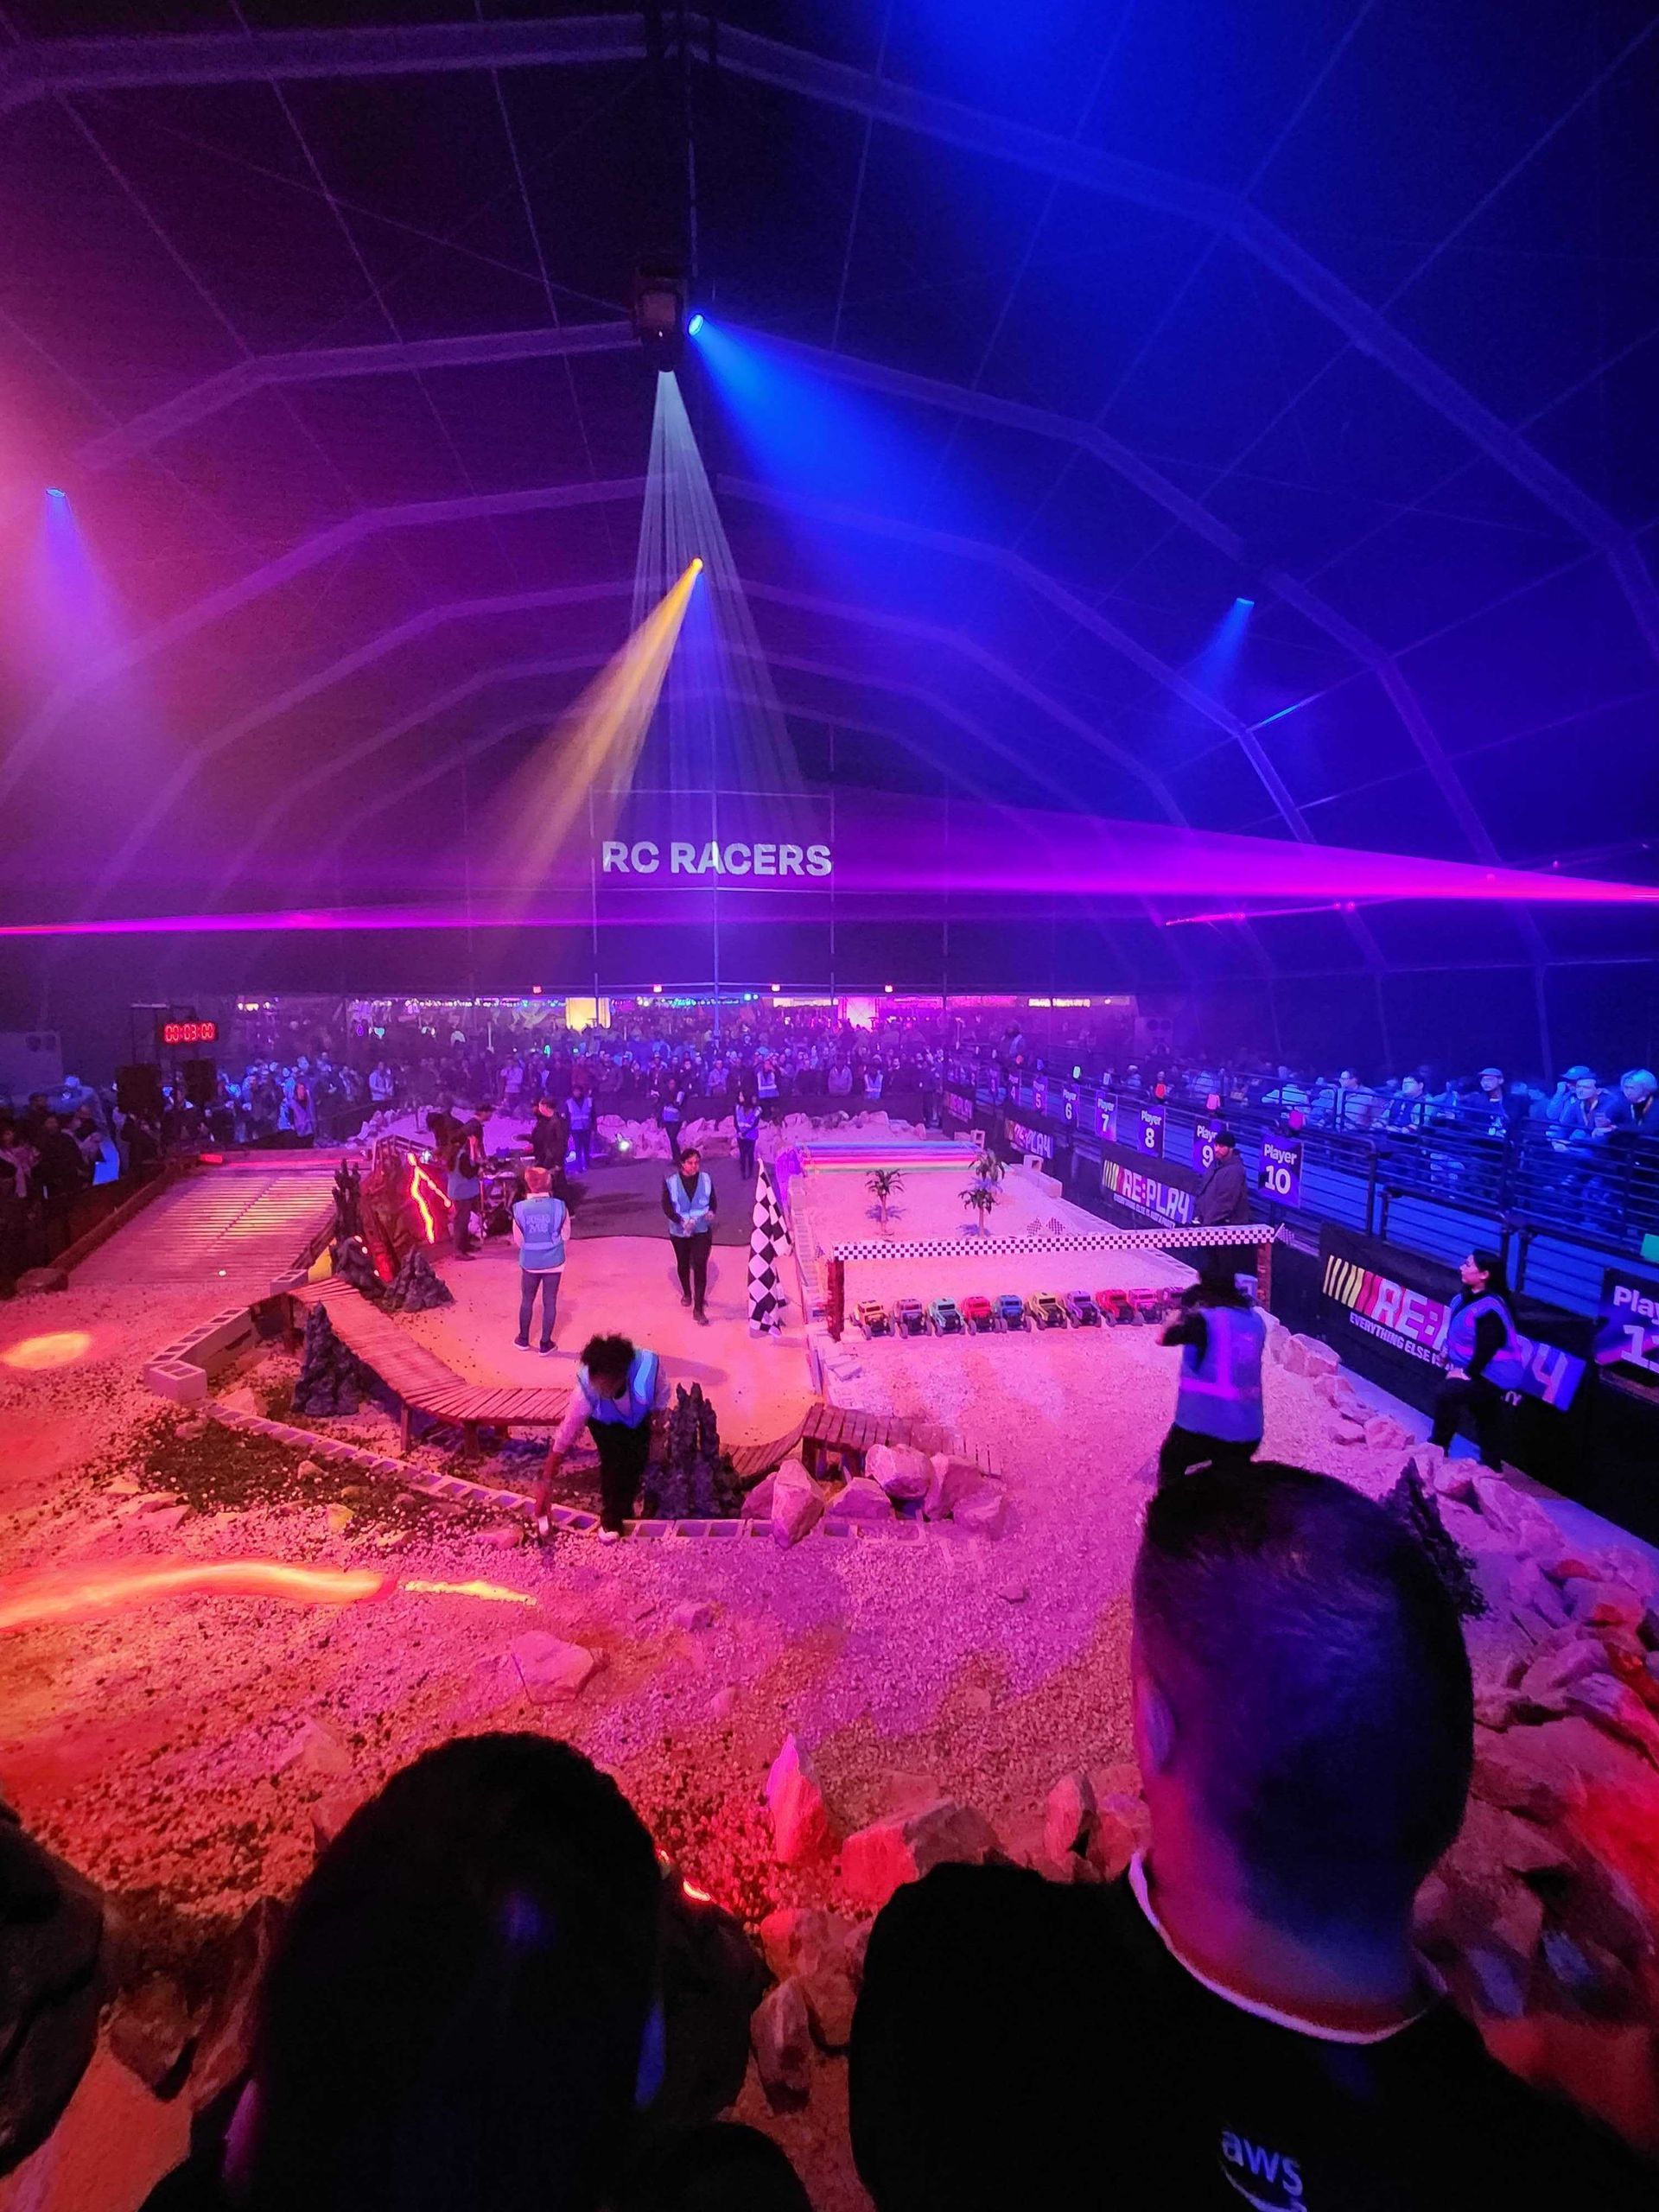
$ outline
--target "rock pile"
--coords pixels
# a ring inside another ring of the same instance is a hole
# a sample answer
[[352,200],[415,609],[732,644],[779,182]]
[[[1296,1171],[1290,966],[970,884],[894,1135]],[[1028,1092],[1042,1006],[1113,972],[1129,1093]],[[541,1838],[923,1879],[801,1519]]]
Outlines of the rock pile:
[[324,1305],[320,1301],[310,1309],[305,1329],[300,1374],[293,1388],[292,1406],[296,1413],[315,1416],[349,1414],[359,1411],[362,1394],[359,1368],[354,1357],[334,1332]]
[[1647,2141],[1659,2141],[1659,1866],[1650,1839],[1659,1832],[1659,1570],[1634,1548],[1583,1549],[1567,1541],[1544,1510],[1502,1477],[1431,1452],[1422,1456],[1446,1533],[1469,1558],[1488,1616],[1470,1629],[1478,1698],[1472,1798],[1464,1830],[1421,1895],[1422,1939],[1460,2001],[1500,2042],[1504,2024],[1548,2018],[1554,2045],[1578,2031],[1586,2044],[1619,2041],[1621,2077],[1646,2082],[1639,2106],[1611,2115]]
[[385,1306],[393,1311],[423,1312],[454,1303],[454,1294],[435,1270],[425,1249],[417,1245],[406,1255],[385,1294]]
[[918,1512],[926,1520],[953,1519],[966,1531],[993,1537],[1003,1533],[1007,1508],[1004,1486],[976,1465],[944,1452],[927,1453],[916,1447],[876,1446],[867,1454],[864,1471],[842,1481],[838,1476],[817,1481],[799,1459],[791,1459],[748,1490],[740,1509],[741,1517],[769,1520],[775,1541],[783,1548],[799,1542],[827,1513],[840,1519],[879,1525]]

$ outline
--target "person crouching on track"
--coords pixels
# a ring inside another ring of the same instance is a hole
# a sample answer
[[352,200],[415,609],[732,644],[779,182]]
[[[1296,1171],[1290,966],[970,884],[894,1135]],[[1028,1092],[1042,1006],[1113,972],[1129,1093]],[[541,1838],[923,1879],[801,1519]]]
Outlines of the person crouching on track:
[[534,1164],[525,1170],[526,1196],[512,1205],[513,1240],[519,1251],[521,1288],[517,1346],[530,1351],[529,1333],[538,1288],[542,1298],[542,1334],[539,1350],[543,1355],[552,1351],[561,1277],[569,1227],[569,1210],[562,1199],[551,1194],[550,1170]]
[[1202,1465],[1243,1466],[1259,1451],[1263,1430],[1262,1366],[1267,1330],[1262,1317],[1236,1285],[1232,1269],[1206,1256],[1198,1282],[1185,1294],[1183,1317],[1164,1332],[1161,1342],[1183,1347],[1175,1418],[1159,1454],[1159,1480],[1167,1481]]
[[570,1402],[550,1446],[537,1489],[535,1508],[537,1531],[543,1538],[550,1532],[548,1510],[552,1484],[580,1430],[586,1425],[599,1453],[601,1501],[600,1541],[613,1543],[620,1536],[650,1458],[653,1417],[666,1409],[670,1394],[657,1353],[636,1348],[626,1337],[613,1334],[595,1336],[584,1346]]
[[757,1099],[740,1098],[734,1109],[733,1119],[741,1179],[753,1179],[756,1170],[756,1143],[762,1120],[761,1109]]
[[1435,1397],[1431,1442],[1443,1451],[1451,1446],[1462,1417],[1467,1414],[1473,1427],[1482,1464],[1500,1470],[1505,1393],[1518,1389],[1525,1370],[1503,1258],[1496,1253],[1478,1249],[1465,1260],[1459,1272],[1464,1288],[1451,1302],[1446,1344],[1446,1375]]
[[716,1201],[710,1175],[702,1166],[700,1153],[694,1147],[681,1154],[677,1169],[665,1179],[662,1204],[673,1246],[683,1306],[690,1307],[696,1324],[707,1326],[705,1306],[708,1268]]

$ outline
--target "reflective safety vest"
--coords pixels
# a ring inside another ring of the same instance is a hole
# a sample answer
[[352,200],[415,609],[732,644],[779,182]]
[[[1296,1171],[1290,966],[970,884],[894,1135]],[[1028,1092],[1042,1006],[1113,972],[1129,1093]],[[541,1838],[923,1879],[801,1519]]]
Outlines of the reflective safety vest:
[[753,1138],[760,1128],[762,1117],[758,1103],[752,1102],[740,1102],[734,1109],[734,1118],[736,1133],[739,1137],[747,1140]]
[[779,1094],[779,1083],[776,1070],[763,1066],[756,1071],[756,1088],[758,1095],[762,1098],[775,1099]]
[[573,1131],[591,1128],[594,1115],[594,1101],[592,1093],[572,1091],[568,1101],[568,1113],[569,1125]]
[[1447,1363],[1467,1370],[1477,1356],[1477,1325],[1480,1319],[1488,1313],[1497,1315],[1503,1327],[1504,1342],[1484,1368],[1481,1378],[1503,1391],[1519,1388],[1525,1370],[1525,1361],[1512,1317],[1503,1300],[1489,1294],[1466,1300],[1461,1294],[1453,1301],[1450,1313],[1446,1346]]
[[867,1097],[876,1098],[882,1095],[884,1079],[882,1069],[875,1067],[867,1071],[863,1077],[863,1090]]
[[658,1356],[651,1351],[637,1351],[630,1367],[626,1386],[621,1396],[614,1399],[601,1395],[593,1387],[587,1366],[578,1365],[577,1383],[588,1408],[588,1418],[595,1423],[637,1427],[650,1418],[657,1390]]
[[666,1187],[676,1217],[670,1224],[670,1236],[683,1238],[698,1234],[711,1228],[712,1184],[709,1172],[704,1168],[699,1172],[692,1194],[688,1198],[682,1178],[677,1173],[667,1178]]
[[1242,1442],[1261,1438],[1263,1428],[1262,1369],[1267,1327],[1257,1309],[1206,1305],[1198,1309],[1205,1325],[1206,1341],[1201,1359],[1196,1345],[1184,1345],[1175,1419],[1181,1427],[1220,1440]]
[[569,1212],[563,1201],[546,1192],[517,1201],[512,1208],[512,1216],[524,1238],[519,1255],[521,1269],[531,1272],[550,1272],[563,1268],[566,1256],[564,1235]]

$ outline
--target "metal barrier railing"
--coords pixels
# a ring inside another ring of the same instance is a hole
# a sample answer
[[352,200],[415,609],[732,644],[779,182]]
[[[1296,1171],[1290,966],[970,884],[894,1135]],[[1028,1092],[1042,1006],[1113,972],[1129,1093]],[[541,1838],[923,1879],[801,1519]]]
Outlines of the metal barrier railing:
[[[1030,1076],[1010,1080],[994,1063],[959,1058],[947,1065],[946,1090],[988,1114],[1006,1109],[1048,1128],[1087,1137],[1096,1124],[1097,1101],[1109,1100],[1123,1114],[1157,1105],[1164,1115],[1160,1151],[1147,1157],[1197,1166],[1199,1127],[1224,1122],[1238,1140],[1259,1214],[1270,1220],[1313,1231],[1323,1219],[1377,1236],[1441,1260],[1454,1262],[1477,1243],[1503,1251],[1516,1289],[1571,1310],[1594,1311],[1605,1265],[1641,1253],[1644,1238],[1659,1237],[1659,1140],[1617,1130],[1605,1141],[1572,1144],[1546,1126],[1529,1122],[1500,1134],[1443,1121],[1403,1128],[1342,1130],[1236,1102],[1211,1109],[1208,1101],[1175,1093],[1158,1101],[1145,1092],[1049,1077],[1045,1092]],[[1262,1141],[1290,1135],[1302,1144],[1301,1192],[1294,1207],[1268,1200],[1255,1187]]]

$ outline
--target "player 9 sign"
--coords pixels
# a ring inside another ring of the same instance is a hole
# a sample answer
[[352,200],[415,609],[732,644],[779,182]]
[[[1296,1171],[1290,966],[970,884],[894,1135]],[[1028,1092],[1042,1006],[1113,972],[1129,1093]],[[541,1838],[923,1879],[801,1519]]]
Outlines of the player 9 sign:
[[1269,1200],[1283,1207],[1296,1209],[1300,1204],[1303,1146],[1300,1141],[1265,1137],[1262,1140],[1256,1187]]
[[1192,1164],[1195,1169],[1206,1173],[1214,1165],[1215,1153],[1214,1147],[1221,1125],[1217,1122],[1201,1119],[1195,1122],[1192,1134]]

